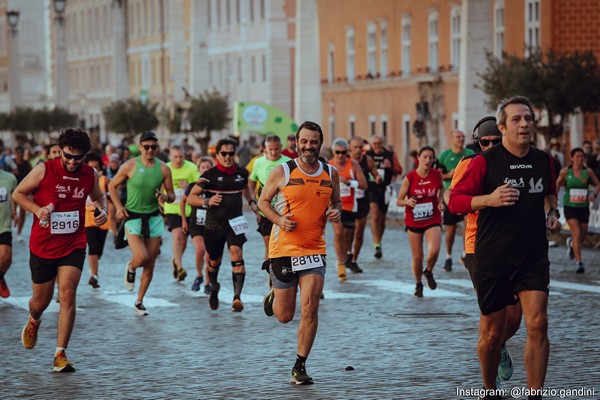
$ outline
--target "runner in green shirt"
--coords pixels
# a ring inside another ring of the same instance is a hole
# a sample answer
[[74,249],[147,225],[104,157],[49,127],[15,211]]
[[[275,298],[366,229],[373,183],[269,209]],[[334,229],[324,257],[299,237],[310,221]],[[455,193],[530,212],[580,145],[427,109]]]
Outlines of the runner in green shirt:
[[[173,252],[173,257],[172,261],[174,278],[178,281],[183,281],[188,274],[182,265],[182,257],[187,245],[187,234],[182,233],[182,217],[180,203],[188,184],[195,183],[199,177],[197,166],[184,158],[184,149],[180,146],[173,146],[170,150],[169,155],[170,161],[166,164],[171,170],[174,189],[176,197],[174,202],[170,204],[164,204],[164,212],[168,227],[172,234],[173,240],[172,248]],[[191,206],[186,204],[184,218],[189,217],[191,212]]]
[[[258,158],[254,163],[249,179],[249,187],[258,199],[266,182],[271,171],[278,165],[290,161],[289,157],[282,155],[282,146],[280,138],[275,135],[270,135],[265,138],[264,156]],[[268,257],[269,251],[269,242],[272,226],[272,222],[259,213],[257,216],[258,229],[256,230],[262,235],[265,246],[265,261]]]
[[[473,151],[464,147],[465,141],[465,136],[463,132],[459,130],[452,130],[450,142],[451,147],[440,154],[438,158],[438,167],[441,171],[444,185],[444,190],[448,189],[454,175],[455,168],[463,157],[473,153]],[[448,272],[452,271],[452,250],[455,238],[458,223],[463,220],[463,216],[450,213],[446,207],[443,212],[443,224],[446,228],[446,246],[447,252],[444,266],[444,270]],[[465,254],[463,249],[461,258],[464,258]]]

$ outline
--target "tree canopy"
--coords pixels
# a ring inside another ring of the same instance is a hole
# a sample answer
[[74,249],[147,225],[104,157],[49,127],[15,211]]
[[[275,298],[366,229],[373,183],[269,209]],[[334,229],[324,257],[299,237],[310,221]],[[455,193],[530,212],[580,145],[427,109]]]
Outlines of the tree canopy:
[[191,100],[191,108],[189,112],[189,122],[195,139],[201,147],[204,154],[207,154],[207,146],[211,139],[211,132],[224,129],[231,120],[228,97],[216,90],[211,91],[213,92],[206,91],[198,97]]
[[517,95],[522,95],[527,97],[531,100],[535,107],[546,111],[548,118],[548,130],[543,132],[547,139],[560,136],[562,132],[563,123],[568,115],[579,110],[583,112],[595,112],[600,110],[600,68],[592,51],[568,53],[562,53],[549,50],[545,52],[539,51],[531,51],[529,56],[522,58],[504,52],[502,59],[494,57],[492,53],[487,53],[488,68],[480,75],[483,82],[482,89],[487,96],[486,104],[493,110],[502,100]]
[[107,129],[113,132],[126,134],[131,136],[144,131],[154,130],[158,126],[159,122],[156,111],[158,103],[148,104],[134,98],[117,101],[111,103],[102,109],[105,120]]
[[30,107],[19,107],[10,113],[0,115],[0,129],[23,133],[31,132],[33,133],[42,132],[49,133],[54,131],[58,131],[67,127],[76,126],[78,117],[77,114],[71,113],[66,109],[57,107],[52,110],[44,109],[34,109]]

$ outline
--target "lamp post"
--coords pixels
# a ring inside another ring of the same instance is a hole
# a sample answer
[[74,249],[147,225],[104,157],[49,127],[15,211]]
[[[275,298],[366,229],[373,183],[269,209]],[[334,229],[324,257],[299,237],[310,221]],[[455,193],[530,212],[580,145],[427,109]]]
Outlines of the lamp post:
[[19,63],[19,53],[17,36],[18,32],[17,26],[19,21],[20,11],[12,10],[6,12],[7,22],[9,26],[10,39],[9,74],[10,79],[9,82],[9,97],[11,111],[12,111],[21,104],[21,95]]
[[56,25],[56,38],[55,42],[56,56],[55,60],[56,82],[55,106],[58,106],[62,108],[68,108],[67,75],[66,49],[65,32],[65,18],[66,0],[54,0],[53,3]]

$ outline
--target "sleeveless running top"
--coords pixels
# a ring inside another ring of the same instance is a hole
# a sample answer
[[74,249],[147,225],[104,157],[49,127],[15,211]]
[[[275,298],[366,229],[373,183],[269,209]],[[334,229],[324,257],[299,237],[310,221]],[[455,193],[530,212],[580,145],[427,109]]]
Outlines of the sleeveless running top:
[[432,225],[441,224],[441,213],[438,207],[439,200],[438,191],[440,190],[442,182],[442,176],[440,171],[436,169],[431,169],[426,177],[421,177],[416,170],[410,171],[405,177],[410,183],[407,197],[412,198],[416,198],[417,202],[414,208],[406,206],[405,213],[405,225],[412,228],[424,228]]
[[572,168],[569,168],[567,174],[565,184],[566,190],[563,199],[563,206],[574,207],[589,207],[588,196],[588,186],[590,181],[587,169],[583,168],[581,171],[581,175],[579,178],[574,175]]
[[[340,196],[342,203],[342,210],[350,212],[356,212],[357,208],[357,204],[355,200],[355,189],[345,184],[340,181]],[[329,161],[329,164],[335,167],[338,171],[339,176],[342,177],[342,176],[349,180],[355,180],[353,169],[352,171],[352,163],[350,159],[347,159],[345,166],[342,169],[338,169],[335,165],[333,160]]]
[[294,215],[292,219],[297,222],[296,228],[290,232],[282,231],[277,225],[273,224],[269,245],[269,258],[276,258],[290,256],[305,256],[319,254],[326,255],[326,245],[324,236],[327,219],[325,213],[329,204],[333,188],[331,167],[325,163],[319,162],[319,169],[313,174],[308,174],[301,170],[294,159],[282,164],[285,175],[285,186],[275,197],[275,210],[282,215],[290,213]]
[[161,170],[161,161],[155,158],[155,164],[150,167],[144,166],[141,161],[141,157],[135,157],[136,163],[136,168],[132,177],[127,180],[127,194],[126,209],[139,214],[149,214],[155,212],[159,207],[158,201],[156,197],[156,191],[162,186],[163,180],[163,176]]
[[45,206],[51,203],[54,204],[54,211],[51,215],[50,224],[45,227],[40,226],[38,217],[34,214],[30,240],[30,249],[33,254],[43,259],[55,259],[64,257],[77,249],[85,249],[87,245],[84,224],[86,199],[93,189],[95,177],[94,169],[86,164],[82,164],[79,169],[72,173],[65,169],[60,158],[44,162],[46,172],[34,194],[33,201],[40,206]]

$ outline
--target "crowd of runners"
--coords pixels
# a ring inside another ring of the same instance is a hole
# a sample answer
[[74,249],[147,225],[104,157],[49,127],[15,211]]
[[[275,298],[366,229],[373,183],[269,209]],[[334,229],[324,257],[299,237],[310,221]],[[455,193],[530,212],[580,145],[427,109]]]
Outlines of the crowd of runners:
[[[139,287],[133,307],[136,315],[149,315],[143,301],[152,280],[165,226],[172,236],[172,249],[161,249],[170,255],[175,280],[184,282],[188,274],[182,259],[186,249],[195,253],[190,291],[205,291],[210,309],[219,310],[219,293],[223,280],[219,278],[225,247],[229,254],[233,291],[232,312],[242,312],[246,266],[243,249],[246,241],[261,238],[264,246],[265,293],[264,312],[286,324],[294,318],[298,291],[301,314],[296,361],[292,369],[291,382],[298,384],[312,384],[305,365],[317,333],[319,301],[322,296],[327,261],[324,234],[327,224],[332,224],[337,278],[342,282],[363,271],[358,262],[364,240],[364,231],[369,220],[373,241],[370,256],[381,260],[383,253],[382,241],[390,202],[405,208],[405,229],[409,239],[416,297],[423,297],[423,275],[429,289],[437,289],[434,271],[445,231],[444,274],[453,271],[453,247],[463,250],[460,258],[469,272],[481,312],[478,351],[487,398],[496,398],[493,389],[512,377],[513,361],[506,344],[524,320],[527,328],[526,365],[528,387],[543,388],[549,350],[547,314],[549,267],[547,232],[560,232],[557,187],[566,187],[561,203],[571,234],[567,247],[578,274],[585,271],[580,248],[588,230],[590,204],[600,194],[600,183],[592,165],[595,155],[579,147],[571,150],[571,164],[561,169],[555,167],[556,157],[531,145],[535,115],[528,99],[518,96],[500,104],[496,116],[484,116],[472,130],[475,151],[465,147],[465,133],[453,129],[449,148],[437,156],[434,148],[425,145],[416,152],[415,165],[405,171],[381,136],[334,140],[329,153],[324,149],[322,127],[307,120],[284,144],[278,135],[265,136],[260,153],[251,158],[246,145],[231,139],[220,139],[209,156],[203,156],[186,144],[163,151],[154,132],[142,132],[136,146],[93,150],[88,134],[80,129],[64,129],[57,142],[47,146],[34,158],[22,147],[3,151],[0,173],[0,297],[10,296],[6,276],[12,260],[12,230],[15,225],[19,242],[27,212],[33,217],[29,246],[33,294],[29,303],[29,316],[21,336],[25,348],[34,348],[43,313],[52,300],[56,287],[60,304],[54,371],[68,372],[76,370],[65,354],[75,320],[75,297],[87,256],[89,283],[95,290],[102,286],[100,262],[109,230],[117,248],[128,246],[131,255],[123,266],[124,285],[130,292]],[[259,233],[249,232],[244,206],[254,212]],[[464,243],[454,246],[457,225],[464,219]]]

